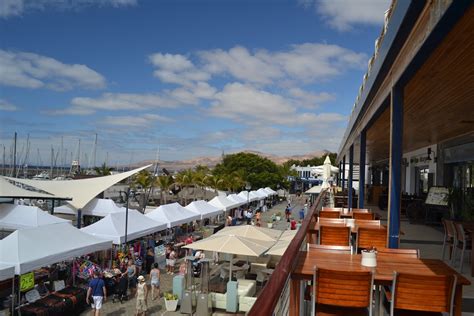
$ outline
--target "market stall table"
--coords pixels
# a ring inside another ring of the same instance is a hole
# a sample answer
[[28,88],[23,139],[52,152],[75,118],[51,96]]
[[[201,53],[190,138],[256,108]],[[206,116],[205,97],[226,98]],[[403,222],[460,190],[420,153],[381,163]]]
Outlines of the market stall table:
[[300,251],[298,256],[296,265],[291,276],[291,290],[290,297],[296,301],[291,304],[293,309],[290,315],[298,315],[299,301],[301,300],[298,282],[302,280],[312,280],[313,277],[314,267],[329,269],[335,269],[345,271],[374,271],[374,281],[376,285],[391,285],[394,271],[420,275],[457,275],[457,283],[454,304],[454,314],[460,316],[462,309],[462,286],[471,284],[471,282],[441,260],[433,259],[426,259],[404,258],[392,256],[381,257],[377,258],[377,266],[374,268],[365,267],[361,265],[361,255],[357,255],[332,253],[324,253],[310,248],[308,252]]

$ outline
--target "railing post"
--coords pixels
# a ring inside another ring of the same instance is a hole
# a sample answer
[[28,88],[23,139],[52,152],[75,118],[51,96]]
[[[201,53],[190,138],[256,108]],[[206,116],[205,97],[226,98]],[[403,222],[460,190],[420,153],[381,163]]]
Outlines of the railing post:
[[346,158],[344,154],[342,162],[342,186],[341,184],[342,190],[344,190],[345,186],[345,164]]
[[397,85],[392,88],[391,95],[390,114],[390,150],[389,181],[388,214],[388,225],[389,229],[388,244],[389,248],[399,248],[399,242],[400,218],[401,196],[401,167],[403,144],[403,88]]

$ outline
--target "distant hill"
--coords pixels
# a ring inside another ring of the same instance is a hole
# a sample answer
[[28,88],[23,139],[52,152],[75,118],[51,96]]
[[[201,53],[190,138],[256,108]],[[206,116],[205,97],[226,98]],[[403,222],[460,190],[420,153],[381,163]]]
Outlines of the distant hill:
[[[202,165],[207,166],[211,168],[215,167],[223,158],[219,156],[204,156],[187,160],[177,161],[160,161],[160,169],[165,168],[170,171],[180,171],[180,170],[192,168],[198,165]],[[310,159],[315,157],[319,157],[328,153],[329,151],[326,150],[316,151],[301,155],[284,156],[280,156],[272,154],[268,154],[256,151],[246,150],[241,152],[252,153],[264,157],[278,164],[282,164],[287,161],[292,159],[295,160],[301,160]],[[145,160],[132,164],[131,167],[134,168],[148,164],[153,164],[156,162],[153,160]]]

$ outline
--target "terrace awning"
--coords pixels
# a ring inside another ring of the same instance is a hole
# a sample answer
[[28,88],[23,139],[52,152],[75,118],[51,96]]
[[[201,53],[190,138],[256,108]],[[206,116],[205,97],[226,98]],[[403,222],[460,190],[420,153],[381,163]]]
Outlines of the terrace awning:
[[115,184],[151,166],[150,164],[130,171],[118,174],[100,177],[75,180],[36,180],[13,178],[8,178],[9,180],[27,185],[58,196],[71,196],[72,200],[67,202],[75,209],[82,209],[94,198],[99,194]]

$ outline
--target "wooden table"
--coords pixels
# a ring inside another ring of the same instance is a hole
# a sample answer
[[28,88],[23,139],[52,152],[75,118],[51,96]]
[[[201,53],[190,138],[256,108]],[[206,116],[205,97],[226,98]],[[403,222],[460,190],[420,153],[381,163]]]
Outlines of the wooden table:
[[290,298],[293,298],[294,302],[290,302],[290,315],[299,315],[299,307],[300,293],[298,285],[299,281],[304,280],[312,280],[314,266],[322,268],[349,271],[374,271],[375,284],[380,285],[390,285],[393,279],[393,271],[415,274],[438,275],[457,275],[457,282],[454,305],[454,315],[461,315],[462,307],[462,285],[471,285],[470,281],[440,260],[434,259],[425,259],[403,258],[393,257],[377,258],[377,267],[373,268],[365,267],[361,265],[361,255],[357,255],[330,253],[325,253],[310,249],[309,253],[301,251],[298,256],[296,266],[291,275],[291,289]]
[[[353,225],[355,226],[351,226],[351,233],[356,235],[359,227],[368,228],[382,228],[386,226],[382,225]],[[312,233],[317,233],[319,232],[320,226],[319,222],[316,222],[314,226],[308,230]],[[333,223],[323,224],[323,226],[329,226],[344,227],[348,226],[348,225],[341,223],[342,224]]]

